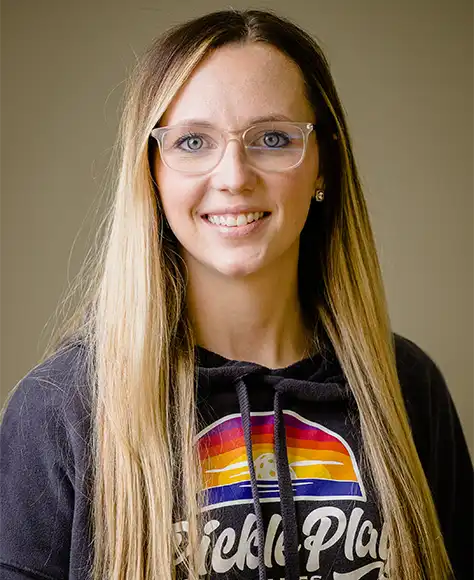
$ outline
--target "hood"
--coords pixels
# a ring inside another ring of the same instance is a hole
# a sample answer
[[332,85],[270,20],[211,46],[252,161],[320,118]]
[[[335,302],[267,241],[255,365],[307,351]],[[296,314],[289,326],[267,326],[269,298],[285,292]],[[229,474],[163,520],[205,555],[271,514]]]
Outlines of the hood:
[[270,389],[273,395],[274,433],[273,433],[282,522],[285,559],[285,580],[300,580],[300,568],[298,554],[298,535],[294,500],[290,469],[288,464],[287,443],[283,413],[283,406],[288,398],[296,398],[322,404],[339,402],[346,406],[353,396],[338,361],[332,348],[325,347],[322,352],[295,363],[285,368],[271,369],[256,363],[232,360],[198,346],[196,352],[199,375],[199,399],[205,399],[211,392],[222,391],[222,396],[237,396],[245,442],[246,452],[249,469],[253,504],[257,523],[258,543],[258,580],[267,580],[263,551],[265,531],[252,450],[252,426],[251,406],[249,394],[256,389]]

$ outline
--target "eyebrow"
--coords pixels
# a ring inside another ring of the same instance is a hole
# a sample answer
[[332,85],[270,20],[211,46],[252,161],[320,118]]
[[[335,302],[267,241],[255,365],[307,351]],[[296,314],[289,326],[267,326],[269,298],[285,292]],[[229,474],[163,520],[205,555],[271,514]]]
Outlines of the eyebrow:
[[[291,122],[290,118],[284,115],[279,114],[277,115],[269,115],[254,117],[248,120],[245,126],[252,125],[256,123],[271,121],[287,121]],[[195,118],[193,119],[186,119],[182,120],[174,124],[179,125],[196,124],[210,127],[214,127],[216,125],[205,119],[199,119]]]

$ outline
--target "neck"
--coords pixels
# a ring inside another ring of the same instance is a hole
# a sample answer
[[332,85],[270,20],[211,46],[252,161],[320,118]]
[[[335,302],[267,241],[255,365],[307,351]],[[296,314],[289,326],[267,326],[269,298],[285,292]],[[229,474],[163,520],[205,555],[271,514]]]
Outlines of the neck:
[[255,362],[270,368],[283,368],[306,357],[311,353],[309,335],[304,323],[298,295],[298,279],[297,262],[290,271],[280,266],[239,278],[225,276],[217,272],[188,263],[188,275],[187,306],[196,341],[198,345],[229,359]]

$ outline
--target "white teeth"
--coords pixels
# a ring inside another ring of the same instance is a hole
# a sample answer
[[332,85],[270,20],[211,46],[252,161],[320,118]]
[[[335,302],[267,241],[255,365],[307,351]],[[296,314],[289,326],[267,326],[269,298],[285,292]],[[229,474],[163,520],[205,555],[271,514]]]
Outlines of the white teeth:
[[247,224],[262,218],[264,216],[264,212],[257,212],[253,213],[235,215],[221,216],[208,214],[207,218],[210,222],[216,225],[221,225],[229,227],[237,227],[247,225]]

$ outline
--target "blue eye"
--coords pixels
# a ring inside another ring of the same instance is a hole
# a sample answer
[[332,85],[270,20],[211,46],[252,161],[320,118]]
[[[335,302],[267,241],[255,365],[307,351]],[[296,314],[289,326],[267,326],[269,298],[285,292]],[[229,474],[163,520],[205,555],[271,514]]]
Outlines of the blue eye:
[[175,144],[175,148],[182,148],[181,146],[185,144],[187,147],[183,149],[186,151],[198,151],[203,147],[204,141],[202,137],[197,134],[190,133],[185,135],[178,139],[178,140]]
[[267,147],[272,148],[282,147],[287,145],[291,142],[289,136],[285,133],[275,131],[271,132],[266,132],[262,140]]
[[270,131],[266,131],[256,136],[251,141],[248,146],[251,150],[277,150],[282,149],[291,144],[292,140],[288,133],[279,131],[272,130]]

